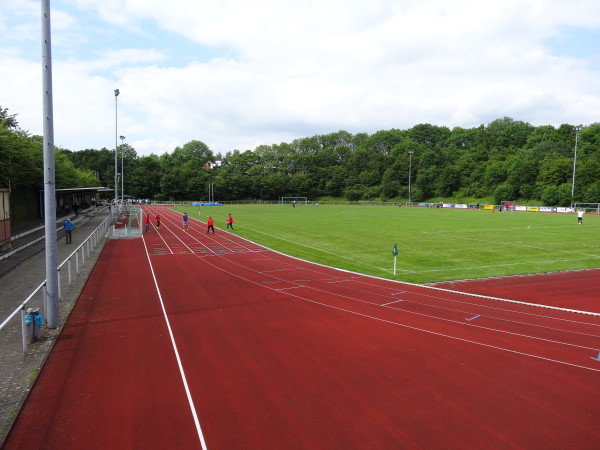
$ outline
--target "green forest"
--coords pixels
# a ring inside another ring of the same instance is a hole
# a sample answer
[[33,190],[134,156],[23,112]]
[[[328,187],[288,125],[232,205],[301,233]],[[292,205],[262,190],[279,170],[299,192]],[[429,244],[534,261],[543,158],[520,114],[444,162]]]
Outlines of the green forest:
[[[282,196],[305,196],[312,200],[335,199],[351,200],[410,201],[414,202],[433,201],[444,199],[464,202],[499,203],[506,200],[553,206],[568,206],[573,202],[600,203],[600,123],[577,128],[570,124],[537,126],[505,117],[474,128],[462,128],[420,124],[405,130],[395,129],[378,131],[373,134],[341,131],[297,139],[291,142],[260,146],[251,150],[233,150],[217,155],[200,140],[194,140],[161,155],[138,156],[135,149],[127,144],[118,145],[119,172],[123,160],[125,194],[138,198],[160,200],[206,200],[209,184],[214,185],[214,198],[218,201],[243,200],[276,200]],[[30,135],[19,127],[17,116],[0,107],[0,187],[10,187],[17,198],[25,192],[38,191],[43,186],[42,157],[42,137]],[[113,188],[115,149],[56,149],[56,188],[102,186]],[[574,171],[575,175],[574,194],[571,199]]]

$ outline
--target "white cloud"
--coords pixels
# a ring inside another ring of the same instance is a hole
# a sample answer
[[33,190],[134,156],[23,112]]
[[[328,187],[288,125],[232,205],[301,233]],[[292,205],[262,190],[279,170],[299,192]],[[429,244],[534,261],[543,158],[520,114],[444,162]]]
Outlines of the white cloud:
[[[486,2],[471,0],[441,1],[363,0],[252,1],[227,0],[207,2],[194,0],[81,0],[53,3],[53,43],[61,57],[54,60],[55,144],[74,150],[114,146],[115,87],[122,91],[118,99],[119,134],[124,134],[140,154],[161,153],[196,138],[203,141],[216,152],[251,149],[256,146],[345,129],[354,133],[393,128],[409,128],[419,123],[471,127],[505,116],[535,124],[594,123],[600,115],[600,91],[597,85],[599,54],[588,60],[554,55],[549,41],[578,26],[600,30],[600,2],[588,0],[494,0]],[[22,127],[41,134],[40,56],[23,43],[30,38],[32,24],[39,23],[39,4],[34,15],[31,2],[8,1],[11,7],[0,14],[0,58],[0,105],[17,114]],[[214,48],[215,58],[198,57],[207,46]],[[172,49],[180,51],[175,62]],[[24,39],[3,39],[14,35]]]

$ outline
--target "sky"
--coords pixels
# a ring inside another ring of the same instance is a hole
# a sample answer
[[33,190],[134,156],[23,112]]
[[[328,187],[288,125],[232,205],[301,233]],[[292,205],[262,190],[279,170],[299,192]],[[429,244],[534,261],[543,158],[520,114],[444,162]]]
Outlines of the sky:
[[[425,123],[441,126],[472,128],[506,116],[535,125],[592,124],[600,119],[600,1],[594,0],[213,0],[51,0],[51,20],[54,138],[55,146],[70,150],[113,148],[124,141],[142,155],[169,153],[193,139],[203,141],[216,155],[341,131],[370,134],[379,130],[406,129]],[[41,0],[0,0],[0,107],[15,115],[21,128],[36,136],[43,134]]]

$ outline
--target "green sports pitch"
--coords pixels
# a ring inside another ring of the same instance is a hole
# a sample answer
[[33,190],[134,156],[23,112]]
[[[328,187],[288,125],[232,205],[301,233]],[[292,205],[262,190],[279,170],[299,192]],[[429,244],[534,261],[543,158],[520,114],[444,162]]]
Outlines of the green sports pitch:
[[[330,266],[380,277],[416,283],[425,283],[596,268],[600,268],[600,216],[586,214],[582,225],[578,225],[576,214],[528,212],[502,212],[485,210],[444,209],[413,207],[373,206],[301,205],[294,207],[287,205],[227,205],[223,207],[180,207],[174,208],[204,222],[210,214],[218,228],[225,229],[227,215],[231,213],[235,220],[235,234],[280,252],[303,259]],[[396,243],[398,247],[395,276],[392,251]]]

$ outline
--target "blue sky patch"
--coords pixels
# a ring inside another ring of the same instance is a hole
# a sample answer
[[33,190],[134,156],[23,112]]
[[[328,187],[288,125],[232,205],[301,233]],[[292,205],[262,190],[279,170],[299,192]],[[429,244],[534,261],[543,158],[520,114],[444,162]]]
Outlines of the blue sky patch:
[[561,57],[573,57],[583,59],[598,57],[600,56],[600,29],[589,29],[570,27],[564,27],[560,35],[548,41],[552,54]]

